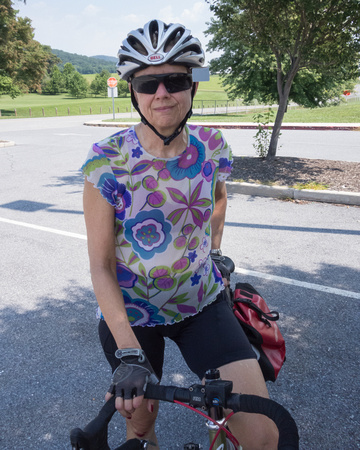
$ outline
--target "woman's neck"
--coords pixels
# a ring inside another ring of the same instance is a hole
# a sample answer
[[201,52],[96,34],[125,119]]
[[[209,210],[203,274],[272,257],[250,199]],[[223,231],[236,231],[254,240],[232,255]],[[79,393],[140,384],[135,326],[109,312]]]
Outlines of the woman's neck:
[[148,127],[141,122],[135,126],[135,130],[140,143],[144,150],[154,156],[158,158],[171,158],[177,156],[183,152],[187,148],[188,138],[187,133],[185,127],[182,131],[169,145],[164,145],[163,140],[156,135],[149,127]]

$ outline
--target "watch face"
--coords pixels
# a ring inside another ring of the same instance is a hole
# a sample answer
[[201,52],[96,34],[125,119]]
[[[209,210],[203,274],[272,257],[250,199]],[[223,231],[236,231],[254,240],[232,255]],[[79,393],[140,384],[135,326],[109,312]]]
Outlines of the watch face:
[[118,349],[117,351],[116,349],[115,356],[116,358],[120,359],[122,355],[122,350]]

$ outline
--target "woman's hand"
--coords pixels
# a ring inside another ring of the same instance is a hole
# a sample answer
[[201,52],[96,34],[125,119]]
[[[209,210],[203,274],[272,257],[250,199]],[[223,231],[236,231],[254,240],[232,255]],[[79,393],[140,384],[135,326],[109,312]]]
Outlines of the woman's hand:
[[[113,374],[111,385],[108,393],[105,398],[107,400],[111,395],[115,394],[116,398],[115,405],[117,410],[126,418],[131,418],[131,414],[142,404],[146,387],[148,383],[157,384],[159,381],[146,357],[145,353],[140,349],[126,349],[118,350],[115,354],[120,360],[120,364]],[[148,410],[152,412],[154,402],[148,401]]]

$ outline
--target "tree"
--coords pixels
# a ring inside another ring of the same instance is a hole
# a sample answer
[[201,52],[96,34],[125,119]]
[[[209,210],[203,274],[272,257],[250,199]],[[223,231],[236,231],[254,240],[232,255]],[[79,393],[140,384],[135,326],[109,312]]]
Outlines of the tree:
[[63,92],[65,85],[63,76],[58,66],[55,66],[52,71],[51,74],[44,78],[42,84],[41,89],[42,87],[42,93],[45,94],[55,95],[60,93]]
[[212,69],[220,73],[230,97],[241,96],[247,103],[256,98],[260,101],[279,103],[278,109],[271,138],[267,159],[274,160],[282,122],[290,99],[301,105],[313,107],[326,105],[329,100],[339,97],[346,83],[352,83],[359,75],[360,49],[360,13],[359,0],[207,0],[215,17],[209,25],[207,32],[212,38],[209,44],[209,50],[223,50],[223,54],[212,62]]
[[34,91],[40,89],[41,81],[45,74],[48,63],[51,58],[48,48],[44,47],[34,39],[33,30],[30,19],[26,18],[17,17],[17,12],[12,6],[11,0],[2,0],[0,4],[0,76],[11,78],[11,86],[7,83],[9,89],[8,93],[14,97],[21,92]]
[[87,81],[86,80],[82,75],[77,72],[75,72],[70,81],[69,90],[71,95],[77,98],[82,98],[86,97],[89,86]]
[[74,75],[75,75],[76,71],[75,67],[70,63],[66,63],[62,72],[63,77],[65,85],[66,90],[70,90],[71,80]]
[[107,81],[110,76],[111,76],[109,71],[105,70],[102,70],[101,73],[97,74],[96,75],[94,79],[91,83],[90,86],[90,90],[96,95],[103,95],[105,98],[107,95],[107,88],[108,90]]
[[118,86],[117,84],[118,90],[118,96],[121,97],[127,97],[128,93],[129,95],[129,90],[128,83],[124,80],[120,79],[119,81],[118,79]]
[[0,96],[5,94],[9,95],[13,98],[21,94],[21,93],[20,89],[16,86],[14,85],[13,80],[9,77],[0,75]]

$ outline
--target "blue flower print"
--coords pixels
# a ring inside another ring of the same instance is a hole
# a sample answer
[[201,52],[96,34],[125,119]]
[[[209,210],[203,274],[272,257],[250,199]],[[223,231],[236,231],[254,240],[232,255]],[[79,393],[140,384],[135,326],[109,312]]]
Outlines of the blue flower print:
[[115,214],[118,219],[123,220],[125,216],[125,209],[131,206],[131,194],[127,190],[124,184],[118,183],[116,179],[113,175],[107,174],[103,174],[99,180],[98,187],[100,190],[102,195],[111,205],[115,207]]
[[220,158],[219,161],[219,170],[222,172],[229,173],[231,172],[232,162],[232,161],[226,158]]
[[187,178],[191,179],[201,172],[201,166],[205,159],[205,149],[204,144],[191,135],[190,138],[190,144],[187,148],[178,158],[171,160],[167,162],[166,167],[169,171],[173,179],[177,180],[181,180],[187,177]]
[[123,265],[119,262],[117,262],[116,265],[116,269],[118,282],[120,287],[128,288],[132,288],[137,283],[138,277],[135,273],[133,273],[130,269]]
[[215,263],[212,260],[212,270],[215,280],[216,283],[220,283],[221,284],[223,283],[222,279],[222,275],[221,274],[217,268]]
[[115,215],[117,219],[122,220],[125,218],[125,209],[130,207],[132,202],[132,198],[130,193],[126,188],[124,184],[122,184],[118,183],[115,210]]
[[125,304],[126,309],[129,321],[131,326],[145,326],[143,325],[152,326],[162,324],[165,322],[165,318],[158,315],[159,309],[155,306],[144,300],[140,299],[131,299],[127,292],[123,292]]
[[100,178],[98,183],[98,187],[100,190],[103,197],[113,206],[117,205],[116,204],[116,203],[117,181],[115,177],[110,175],[111,174],[103,174]]
[[198,285],[201,278],[201,275],[199,275],[195,273],[191,278],[192,286]]
[[207,161],[205,161],[202,165],[202,174],[205,179],[210,182],[212,180],[216,167],[213,161],[211,160]]
[[143,152],[140,147],[135,147],[137,148],[132,149],[132,157],[135,158],[140,158],[140,157],[143,153]]
[[125,236],[128,242],[132,243],[133,248],[140,258],[143,258],[147,260],[153,258],[155,253],[163,253],[167,248],[172,239],[170,234],[171,228],[170,223],[166,221],[163,213],[159,210],[154,210],[150,212],[146,211],[139,212],[134,219],[127,220],[125,224]]
[[192,263],[194,262],[197,257],[196,251],[192,251],[194,252],[189,252],[189,256],[188,254],[189,259],[191,262]]

